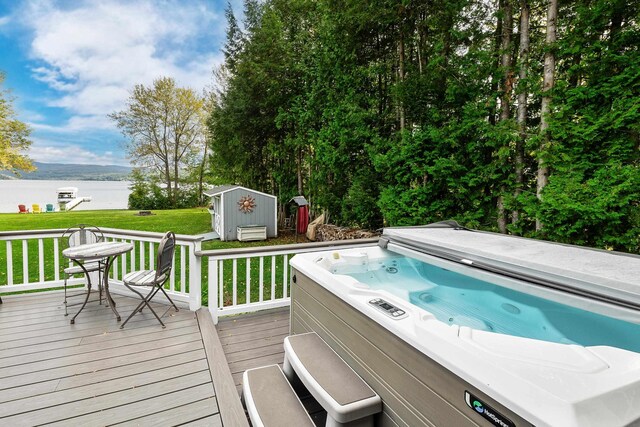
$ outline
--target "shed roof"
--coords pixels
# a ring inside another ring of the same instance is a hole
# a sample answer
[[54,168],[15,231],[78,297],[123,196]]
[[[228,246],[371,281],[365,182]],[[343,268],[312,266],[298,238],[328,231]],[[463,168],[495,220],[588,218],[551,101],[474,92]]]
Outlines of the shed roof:
[[211,197],[224,194],[225,193],[235,189],[241,189],[259,194],[276,199],[278,198],[273,195],[251,189],[238,185],[226,184],[228,185],[223,185],[217,186],[203,192],[207,196]]
[[304,196],[296,196],[289,200],[289,203],[293,201],[293,202],[297,204],[297,206],[304,206],[308,205],[308,201],[306,200]]
[[216,186],[203,192],[206,195],[211,197],[215,195],[218,195],[224,192],[240,187],[239,185],[234,185],[226,184],[228,185],[224,185]]

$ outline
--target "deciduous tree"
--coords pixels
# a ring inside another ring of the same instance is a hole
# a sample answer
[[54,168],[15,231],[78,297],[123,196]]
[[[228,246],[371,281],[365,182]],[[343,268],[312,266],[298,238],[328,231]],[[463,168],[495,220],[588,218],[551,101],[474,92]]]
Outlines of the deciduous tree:
[[17,119],[13,106],[13,100],[9,91],[1,88],[5,78],[4,74],[0,72],[0,170],[4,170],[16,173],[23,171],[30,171],[35,169],[31,161],[26,153],[31,144],[29,137],[31,130],[26,124]]
[[167,195],[175,208],[180,180],[186,169],[202,165],[201,159],[203,155],[206,138],[205,131],[206,113],[204,107],[204,99],[192,89],[178,87],[172,78],[163,77],[155,80],[151,86],[137,85],[132,90],[125,109],[109,115],[128,139],[125,146],[129,157],[134,165],[150,168],[161,176],[167,187]]

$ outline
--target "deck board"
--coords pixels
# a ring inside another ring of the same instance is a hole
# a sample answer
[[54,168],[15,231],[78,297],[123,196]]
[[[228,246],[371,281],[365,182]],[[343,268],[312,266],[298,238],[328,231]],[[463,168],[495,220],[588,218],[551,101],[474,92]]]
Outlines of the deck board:
[[238,393],[241,393],[242,385],[242,375],[245,370],[276,363],[282,366],[284,359],[283,339],[289,334],[289,308],[280,308],[247,315],[236,316],[220,319],[219,323],[216,328]]
[[[81,363],[85,360],[94,360],[112,357],[124,353],[126,354],[143,350],[156,348],[158,343],[166,345],[169,338],[175,339],[171,343],[179,343],[198,339],[200,333],[196,324],[191,326],[137,336],[100,342],[99,346],[100,350],[96,351],[96,343],[76,344],[74,346],[52,350],[34,352],[16,357],[3,358],[2,363],[3,368],[0,368],[0,378],[5,376],[5,369],[33,364],[37,362],[41,365],[50,360],[53,367],[64,366],[68,364]],[[24,372],[30,372],[36,370],[33,366],[24,366]]]
[[184,425],[216,426],[222,426],[222,422],[218,413],[212,415],[212,408],[215,408],[215,399],[211,398],[207,398],[202,400],[149,415],[122,423],[115,425],[128,427],[139,426],[152,426],[156,427],[169,426],[173,426],[177,424]]
[[98,384],[102,382],[138,374],[166,367],[179,366],[199,359],[203,357],[202,350],[195,350],[190,352],[182,353],[164,357],[152,364],[147,361],[114,367],[110,369],[88,372],[83,374],[62,378],[55,378],[52,380],[30,384],[3,390],[0,390],[0,403],[8,401],[21,399],[44,394],[92,384]]
[[[69,317],[65,317],[61,293],[53,292],[33,295],[5,296],[0,307],[0,425],[116,425],[223,425],[224,408],[218,405],[217,388],[222,386],[212,382],[211,366],[221,355],[226,368],[224,354],[206,354],[201,323],[194,312],[183,310],[164,317],[167,328],[163,330],[148,309],[137,315],[121,330],[110,308],[90,302],[73,325],[69,325]],[[115,295],[118,311],[125,318],[138,303],[135,299]],[[164,312],[166,306],[154,304]],[[214,328],[205,333],[216,333]]]
[[203,333],[203,339],[205,350],[211,369],[211,374],[214,381],[218,384],[217,389],[218,404],[225,410],[221,415],[223,424],[240,427],[244,427],[249,425],[244,410],[234,389],[234,385],[221,344],[215,329],[212,318],[205,309],[200,309],[197,313]]

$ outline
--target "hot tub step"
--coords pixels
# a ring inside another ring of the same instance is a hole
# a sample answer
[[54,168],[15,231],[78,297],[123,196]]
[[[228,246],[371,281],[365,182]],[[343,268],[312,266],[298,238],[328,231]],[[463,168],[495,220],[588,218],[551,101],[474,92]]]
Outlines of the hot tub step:
[[382,407],[380,398],[359,375],[330,348],[317,334],[314,332],[286,337],[284,343],[285,351],[284,372],[291,382],[297,376],[307,389],[327,412],[327,426],[354,425],[362,426],[373,425],[373,415],[381,411]]
[[305,427],[314,427],[314,423],[309,416],[300,400],[297,396],[278,365],[271,365],[245,371],[243,375],[243,398],[253,426],[258,427],[279,427],[287,425]]

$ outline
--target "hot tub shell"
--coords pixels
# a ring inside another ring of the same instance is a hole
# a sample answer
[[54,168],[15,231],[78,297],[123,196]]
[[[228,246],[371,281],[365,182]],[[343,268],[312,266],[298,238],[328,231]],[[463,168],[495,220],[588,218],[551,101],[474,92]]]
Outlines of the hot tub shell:
[[[384,409],[376,423],[383,426],[547,425],[562,426],[620,426],[632,424],[640,419],[640,353],[605,346],[583,347],[510,336],[444,324],[424,310],[385,291],[373,290],[349,276],[331,273],[332,265],[355,266],[385,254],[381,247],[299,254],[292,259],[291,334],[316,331],[382,397]],[[640,323],[634,304],[640,300],[636,284],[628,279],[640,276],[640,257],[463,230],[413,228],[385,230],[381,246],[400,244],[399,252],[411,252],[439,265],[484,279],[491,278],[505,286],[525,286],[531,293],[560,300],[575,298],[587,299],[592,310],[607,314],[612,302],[621,302],[614,310],[625,313],[629,321]],[[374,298],[382,298],[406,312],[401,318],[391,318],[370,304]],[[474,263],[508,272],[506,277],[483,268],[468,267]],[[517,272],[539,284],[517,279]],[[484,407],[472,408],[470,396]],[[568,259],[574,259],[575,265],[563,267]],[[585,291],[583,295],[569,294],[572,290]],[[425,246],[433,246],[431,255]],[[546,255],[536,257],[538,250]]]

